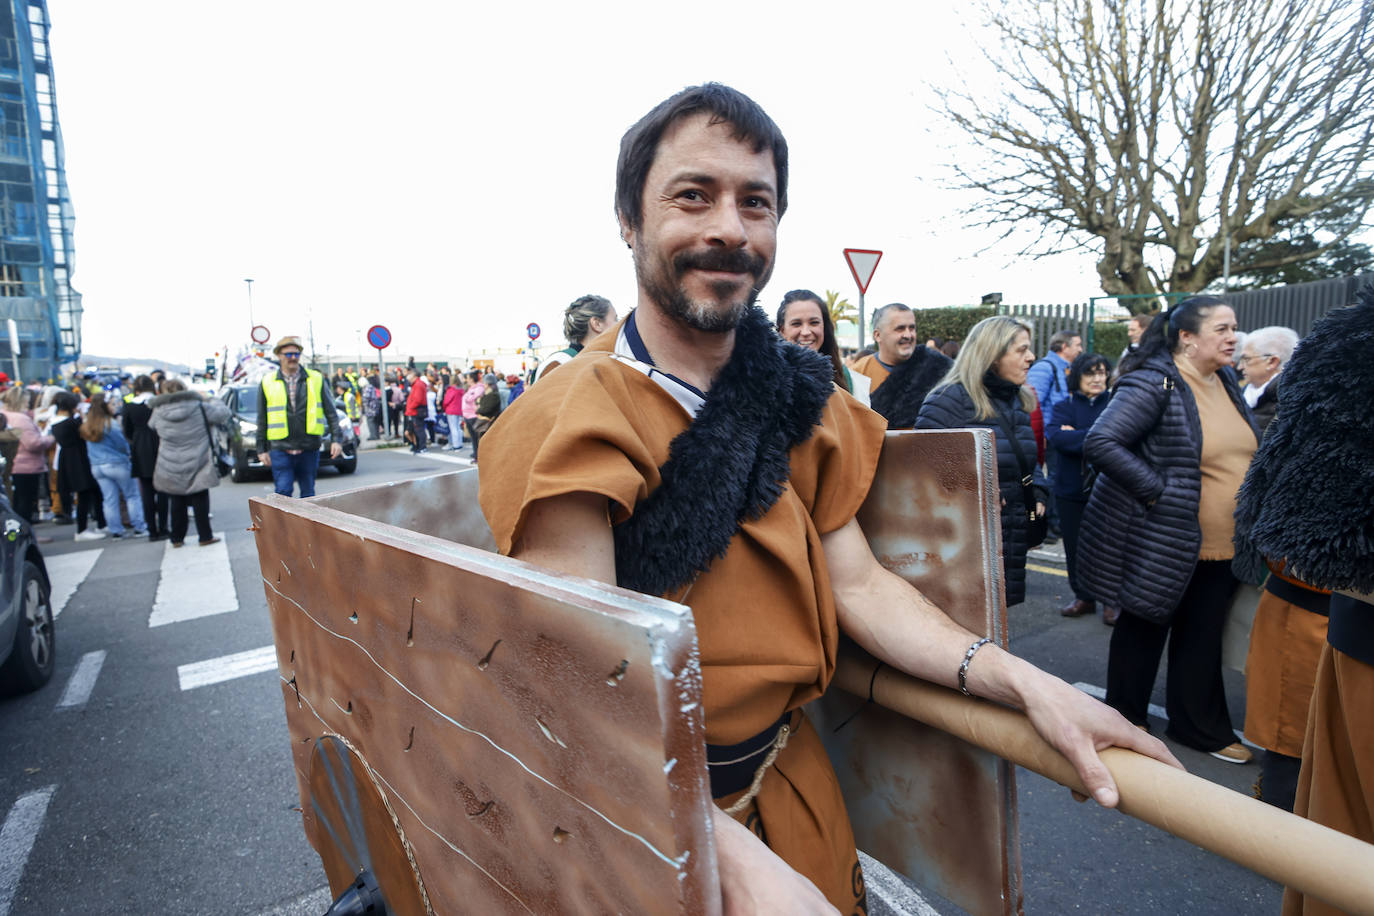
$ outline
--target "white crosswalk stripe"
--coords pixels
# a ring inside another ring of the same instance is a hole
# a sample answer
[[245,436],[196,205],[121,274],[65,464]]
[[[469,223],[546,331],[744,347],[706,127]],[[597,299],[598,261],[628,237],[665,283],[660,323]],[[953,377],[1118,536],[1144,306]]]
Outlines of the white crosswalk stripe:
[[438,448],[430,448],[425,453],[411,456],[442,462],[458,464],[467,467],[472,466],[473,462],[470,458],[461,457],[456,453],[449,452]]
[[14,804],[0,829],[0,916],[8,914],[34,843],[42,827],[50,801],[57,787],[53,785],[21,796]]
[[277,665],[275,646],[269,646],[179,666],[178,671],[180,689],[184,691],[276,669]]
[[78,709],[84,706],[91,695],[107,654],[103,649],[83,655],[69,680],[62,696],[57,705],[57,709]]
[[174,548],[169,540],[164,551],[157,593],[149,623],[153,627],[236,611],[239,607],[225,540],[203,546],[188,540],[183,548]]
[[54,620],[58,617],[81,583],[88,576],[103,552],[102,548],[45,557],[44,562],[50,581],[50,599]]

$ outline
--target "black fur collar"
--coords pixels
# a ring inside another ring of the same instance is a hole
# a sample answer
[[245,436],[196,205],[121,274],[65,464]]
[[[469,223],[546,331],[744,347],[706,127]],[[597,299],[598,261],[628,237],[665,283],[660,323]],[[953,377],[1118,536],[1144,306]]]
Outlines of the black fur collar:
[[948,372],[953,363],[950,358],[927,347],[919,345],[910,358],[897,366],[871,397],[871,408],[887,419],[889,429],[914,429],[920,408],[927,394]]
[[669,459],[660,469],[661,483],[614,532],[618,585],[648,594],[666,595],[691,582],[725,551],[743,521],[759,519],[777,502],[790,475],[790,450],[811,435],[834,388],[832,363],[816,352],[783,343],[762,311],[752,307],[737,327],[734,353],[712,385],[694,422],[671,442]]
[[1357,305],[1329,312],[1301,343],[1282,373],[1277,415],[1268,428],[1238,496],[1235,517],[1236,572],[1254,582],[1262,572],[1257,556],[1287,561],[1286,571],[1319,588],[1374,591],[1374,430],[1374,414],[1366,401],[1374,379],[1369,355],[1374,352],[1374,285],[1366,285],[1357,295]]

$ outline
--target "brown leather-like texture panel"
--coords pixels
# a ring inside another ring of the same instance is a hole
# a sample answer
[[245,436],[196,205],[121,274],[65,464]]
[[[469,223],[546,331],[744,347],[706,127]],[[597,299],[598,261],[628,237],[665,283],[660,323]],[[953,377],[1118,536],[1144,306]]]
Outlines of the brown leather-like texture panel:
[[[945,733],[870,704],[836,732],[863,702],[834,689],[807,709],[823,737],[842,788],[859,848],[924,887],[974,914],[1011,914],[1021,910],[1019,847],[1014,769],[1000,758]],[[1006,646],[1007,634],[1000,550],[1000,503],[994,440],[987,430],[888,431],[872,488],[857,517],[879,562],[911,583],[959,623]],[[870,668],[877,663],[850,643],[843,653],[863,657]]]
[[[321,738],[337,734],[355,751],[383,803],[393,812],[434,913],[700,913],[718,909],[695,632],[688,609],[383,523],[376,518],[428,518],[429,509],[387,509],[389,501],[434,503],[441,511],[476,505],[476,474],[462,472],[302,502],[273,495],[251,502],[308,837],[329,867],[331,889],[341,892],[338,841],[315,814],[322,785],[311,769]],[[392,857],[392,872],[377,879],[403,886]],[[432,530],[450,531],[435,511]]]

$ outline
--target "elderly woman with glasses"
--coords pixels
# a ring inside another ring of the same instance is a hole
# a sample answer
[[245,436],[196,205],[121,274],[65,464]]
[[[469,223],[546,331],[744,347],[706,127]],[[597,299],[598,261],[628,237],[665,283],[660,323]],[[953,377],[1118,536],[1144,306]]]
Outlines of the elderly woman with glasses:
[[[1091,487],[1083,452],[1084,442],[1089,430],[1112,398],[1106,384],[1113,367],[1101,354],[1081,354],[1071,365],[1067,380],[1068,398],[1056,405],[1052,423],[1046,428],[1047,444],[1058,456],[1057,462],[1052,462],[1051,486],[1059,507],[1061,531],[1063,535],[1069,583],[1074,599],[1059,611],[1064,617],[1076,617],[1096,612],[1095,602],[1082,596],[1077,579],[1077,551],[1081,521]],[[1103,621],[1109,625],[1115,624],[1115,610],[1103,607]]]

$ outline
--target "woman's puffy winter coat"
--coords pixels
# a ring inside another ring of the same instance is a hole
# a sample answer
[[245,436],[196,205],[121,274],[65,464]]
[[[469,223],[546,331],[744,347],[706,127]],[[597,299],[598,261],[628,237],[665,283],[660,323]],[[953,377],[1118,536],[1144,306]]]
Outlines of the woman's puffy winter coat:
[[[1003,503],[1001,509],[1002,549],[1004,566],[1006,601],[1007,606],[1022,603],[1025,595],[1025,566],[1028,549],[1028,514],[1020,481],[1022,476],[1015,451],[1006,436],[1002,424],[996,417],[985,420],[975,419],[973,402],[962,384],[956,383],[930,393],[921,407],[916,424],[916,429],[988,428],[994,432],[996,439],[999,487]],[[1013,392],[1010,398],[991,395],[995,409],[1009,419],[1028,462],[1035,462],[1036,442],[1029,415]],[[1033,472],[1034,495],[1038,501],[1047,502],[1048,488],[1038,465]]]
[[1082,501],[1087,497],[1084,491],[1084,443],[1089,431],[1106,408],[1112,396],[1106,391],[1093,398],[1076,391],[1055,406],[1054,421],[1046,431],[1049,448],[1059,455],[1051,482],[1054,495],[1058,498],[1067,498]]
[[227,422],[230,417],[229,408],[220,400],[206,400],[196,391],[181,391],[157,396],[148,402],[152,409],[149,425],[160,438],[153,480],[155,490],[176,495],[188,495],[219,485],[219,476],[213,465],[206,423],[213,427]]
[[[1202,536],[1197,516],[1201,485],[1200,465],[1203,436],[1196,401],[1169,353],[1160,353],[1120,379],[1111,402],[1085,438],[1085,458],[1099,473],[1084,513],[1078,551],[1078,578],[1083,591],[1100,602],[1158,623],[1168,623],[1196,566]],[[1217,373],[1237,410],[1254,424],[1233,378],[1226,372]]]

